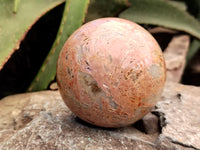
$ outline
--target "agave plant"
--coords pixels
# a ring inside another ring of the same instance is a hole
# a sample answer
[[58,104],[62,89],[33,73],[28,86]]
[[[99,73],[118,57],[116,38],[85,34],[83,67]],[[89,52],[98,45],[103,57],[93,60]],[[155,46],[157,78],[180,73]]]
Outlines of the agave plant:
[[36,91],[48,89],[50,83],[55,80],[56,70],[56,64],[59,53],[64,43],[73,32],[83,24],[94,19],[105,17],[119,17],[127,19],[143,25],[147,24],[148,25],[161,26],[184,32],[191,36],[191,42],[190,49],[187,56],[187,61],[189,62],[200,48],[200,0],[194,0],[129,0],[70,0],[18,0],[12,1],[4,0],[0,0],[1,5],[0,6],[0,97],[10,94],[28,91]]

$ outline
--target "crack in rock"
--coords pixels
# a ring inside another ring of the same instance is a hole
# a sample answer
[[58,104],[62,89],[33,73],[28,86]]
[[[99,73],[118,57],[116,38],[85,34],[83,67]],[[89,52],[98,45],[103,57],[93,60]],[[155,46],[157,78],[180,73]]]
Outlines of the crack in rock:
[[160,121],[161,133],[159,137],[158,138],[159,144],[159,141],[162,146],[162,141],[169,140],[173,143],[177,145],[179,145],[185,148],[191,148],[196,150],[200,149],[200,122],[199,118],[200,104],[200,88],[192,86],[185,86],[180,84],[176,84],[168,82],[165,88],[163,95],[163,101],[161,101],[156,105],[156,109],[152,112],[158,115]]

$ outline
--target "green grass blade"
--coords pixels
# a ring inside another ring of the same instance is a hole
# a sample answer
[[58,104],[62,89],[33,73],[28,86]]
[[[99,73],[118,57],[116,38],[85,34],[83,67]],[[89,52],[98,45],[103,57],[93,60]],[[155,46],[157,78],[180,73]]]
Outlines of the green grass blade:
[[132,6],[120,14],[120,17],[123,18],[142,24],[149,24],[161,26],[169,28],[175,29],[186,32],[190,34],[199,39],[200,39],[200,23],[195,18],[185,11],[182,10],[162,0],[132,0]]
[[50,10],[56,6],[57,6],[63,2],[63,0],[21,0],[19,7],[19,8],[16,14],[13,13],[14,2],[10,0],[0,0],[0,70],[2,69],[4,65],[11,56],[15,50],[19,48],[20,43],[23,39],[28,31],[35,22],[43,15]]
[[33,91],[42,90],[46,89],[51,81],[54,80],[56,73],[56,68],[57,60],[59,53],[63,46],[65,42],[68,38],[77,28],[81,26],[84,20],[87,9],[89,2],[89,0],[66,0],[66,2],[62,20],[61,23],[56,39],[47,57],[38,73],[36,77],[28,89],[28,91]]

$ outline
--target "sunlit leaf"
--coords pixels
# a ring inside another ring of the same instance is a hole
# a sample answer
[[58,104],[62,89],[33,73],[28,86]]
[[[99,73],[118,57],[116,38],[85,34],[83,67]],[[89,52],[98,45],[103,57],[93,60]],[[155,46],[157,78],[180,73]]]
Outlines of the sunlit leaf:
[[63,0],[21,0],[18,8],[17,13],[13,13],[14,3],[14,1],[8,0],[0,0],[0,70],[1,70],[3,66],[7,61],[15,50],[19,47],[20,43],[23,39],[30,28],[40,17],[53,8],[63,2]]

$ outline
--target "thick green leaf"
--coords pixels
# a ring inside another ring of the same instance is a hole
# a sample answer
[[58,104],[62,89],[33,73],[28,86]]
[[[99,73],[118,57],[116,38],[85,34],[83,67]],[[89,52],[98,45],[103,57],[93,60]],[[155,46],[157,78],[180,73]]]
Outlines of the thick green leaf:
[[30,86],[28,90],[29,91],[34,91],[46,89],[51,81],[54,80],[56,73],[56,67],[58,55],[64,44],[68,38],[77,28],[81,26],[84,20],[87,9],[89,2],[89,0],[66,0],[65,8],[63,16],[59,30],[55,41],[47,57],[38,73],[36,77]]
[[99,18],[105,17],[109,17],[116,16],[123,10],[129,6],[129,4],[127,0],[90,0],[90,3],[88,8],[88,12],[86,18],[86,22]]
[[188,8],[187,7],[185,3],[186,2],[180,1],[175,1],[177,0],[173,1],[173,0],[167,2],[174,6],[184,11]]
[[[188,11],[197,18],[200,23],[200,0],[185,0],[185,1],[188,6]],[[199,49],[200,51],[200,40],[196,39],[193,39],[190,45],[186,60],[187,60],[187,65],[189,61],[190,63],[190,61],[197,52]]]
[[200,40],[195,39],[191,42],[188,53],[187,54],[186,61],[187,63],[191,60],[198,50],[200,50]]
[[13,13],[14,4],[14,0],[0,0],[0,70],[1,70],[3,66],[7,61],[15,50],[19,47],[21,41],[25,36],[27,32],[34,23],[44,14],[51,9],[60,4],[64,1],[62,0],[21,0],[17,13]]
[[190,34],[199,39],[200,39],[200,23],[192,16],[188,13],[182,10],[177,8],[162,0],[132,0],[132,6],[120,14],[120,17],[123,18],[139,23],[144,24],[149,24],[167,27],[170,28],[175,29],[186,32]]

